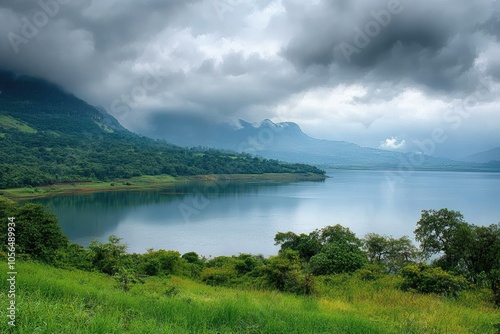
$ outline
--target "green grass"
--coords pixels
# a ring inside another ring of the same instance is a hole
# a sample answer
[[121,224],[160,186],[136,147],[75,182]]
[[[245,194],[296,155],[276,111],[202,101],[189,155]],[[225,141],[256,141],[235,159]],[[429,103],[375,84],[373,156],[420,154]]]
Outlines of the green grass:
[[488,302],[489,295],[481,291],[469,292],[454,299],[405,293],[396,289],[397,279],[387,277],[377,281],[365,282],[354,277],[340,276],[317,284],[321,297],[303,297],[267,291],[257,291],[212,287],[179,277],[163,278],[149,277],[142,283],[135,284],[128,293],[121,290],[114,279],[103,274],[64,270],[34,263],[17,263],[17,326],[14,332],[6,322],[7,286],[5,270],[1,273],[0,318],[0,333],[31,333],[204,333],[495,333],[493,325],[500,322],[499,312]]
[[9,129],[16,129],[22,132],[27,133],[34,134],[38,131],[34,129],[25,123],[14,118],[10,116],[2,115],[0,115],[0,127],[1,127]]

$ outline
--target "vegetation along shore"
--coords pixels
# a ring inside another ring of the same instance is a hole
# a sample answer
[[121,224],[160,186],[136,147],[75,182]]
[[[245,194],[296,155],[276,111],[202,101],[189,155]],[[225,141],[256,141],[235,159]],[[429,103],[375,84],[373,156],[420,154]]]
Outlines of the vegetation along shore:
[[[500,224],[477,226],[466,222],[460,212],[446,209],[423,211],[414,233],[420,247],[415,246],[409,237],[394,238],[371,233],[361,239],[347,228],[339,225],[325,227],[308,233],[278,232],[274,238],[280,249],[278,255],[267,257],[251,254],[207,258],[193,252],[182,254],[174,250],[152,249],[142,254],[128,254],[126,245],[117,236],[110,236],[107,242],[93,241],[86,247],[71,243],[61,231],[55,216],[40,205],[28,203],[22,205],[0,198],[1,239],[7,240],[11,221],[8,217],[15,217],[15,287],[8,279],[13,279],[3,270],[0,275],[0,289],[12,293],[0,295],[0,301],[4,306],[15,300],[15,328],[8,323],[9,310],[2,305],[0,330],[4,333],[289,333],[498,333],[500,322],[500,257]],[[2,243],[0,256],[5,263],[12,260],[11,248]]]

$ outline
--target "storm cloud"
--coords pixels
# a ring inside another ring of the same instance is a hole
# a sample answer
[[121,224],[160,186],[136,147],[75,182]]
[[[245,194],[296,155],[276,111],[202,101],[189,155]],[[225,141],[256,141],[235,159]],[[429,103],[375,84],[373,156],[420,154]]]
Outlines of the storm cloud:
[[398,138],[406,143],[405,150],[418,150],[418,143],[432,137],[432,130],[443,129],[447,139],[436,147],[435,155],[461,156],[500,145],[499,87],[500,75],[500,4],[491,0],[465,1],[356,0],[352,1],[244,0],[152,0],[139,2],[130,0],[73,1],[69,0],[5,0],[0,3],[0,68],[49,80],[93,104],[103,106],[129,128],[145,127],[156,114],[187,114],[217,121],[241,118],[256,122],[268,117],[274,121],[295,121],[309,134],[319,138],[350,141],[365,146],[377,147],[388,138]]

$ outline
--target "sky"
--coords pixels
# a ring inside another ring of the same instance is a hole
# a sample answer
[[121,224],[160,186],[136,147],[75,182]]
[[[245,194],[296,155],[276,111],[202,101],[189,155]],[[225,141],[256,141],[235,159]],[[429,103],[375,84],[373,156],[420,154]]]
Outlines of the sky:
[[427,154],[455,158],[500,146],[500,2],[496,0],[438,0],[434,1],[384,0],[308,0],[142,0],[1,0],[0,5],[0,68],[49,80],[94,105],[101,105],[129,129],[148,127],[151,117],[159,113],[196,116],[218,122],[241,118],[255,123],[267,118],[275,122],[291,121],[298,123],[304,132],[315,138],[348,141],[359,145],[397,151],[419,151]]

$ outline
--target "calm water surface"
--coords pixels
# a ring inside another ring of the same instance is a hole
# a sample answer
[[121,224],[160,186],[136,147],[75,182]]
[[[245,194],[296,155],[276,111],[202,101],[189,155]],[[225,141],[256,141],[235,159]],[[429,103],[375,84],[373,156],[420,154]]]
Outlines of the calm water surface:
[[297,233],[307,233],[317,228],[337,224],[348,227],[360,237],[370,232],[398,237],[404,235],[411,236],[422,209],[440,208],[445,207],[462,212],[469,223],[484,225],[500,222],[500,173],[422,172],[410,172],[402,174],[382,171],[346,171],[332,170],[327,173],[332,177],[322,182],[304,182],[282,183],[265,182],[255,183],[228,183],[183,185],[157,192],[113,192],[82,195],[59,196],[36,201],[46,205],[58,216],[63,231],[74,242],[86,246],[93,239],[105,241],[110,234],[119,235],[128,246],[129,252],[145,252],[148,248],[177,250],[182,253],[193,251],[206,256],[228,255],[247,253],[270,255],[276,254],[278,249],[274,244],[274,235],[279,231],[293,231]]

